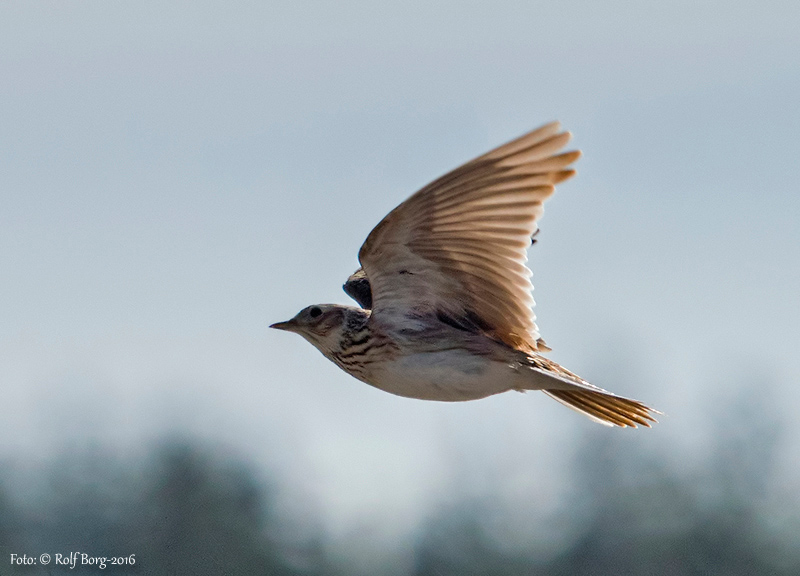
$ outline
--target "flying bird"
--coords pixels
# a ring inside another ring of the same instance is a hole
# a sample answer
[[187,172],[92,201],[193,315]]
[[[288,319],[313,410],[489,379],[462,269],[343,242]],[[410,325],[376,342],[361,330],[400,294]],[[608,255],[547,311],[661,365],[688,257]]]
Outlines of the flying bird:
[[472,160],[428,184],[389,213],[371,232],[359,251],[360,268],[349,277],[343,288],[361,307],[326,304],[308,306],[291,319],[270,327],[300,334],[330,360],[357,379],[392,394],[425,400],[469,401],[508,391],[539,390],[569,407],[604,425],[625,427],[650,426],[657,411],[636,400],[620,397],[593,385],[543,355],[549,349],[541,338],[535,320],[527,252],[537,231],[545,200],[554,193],[555,185],[576,174],[570,166],[582,155],[579,151],[560,152],[572,137],[554,121]]

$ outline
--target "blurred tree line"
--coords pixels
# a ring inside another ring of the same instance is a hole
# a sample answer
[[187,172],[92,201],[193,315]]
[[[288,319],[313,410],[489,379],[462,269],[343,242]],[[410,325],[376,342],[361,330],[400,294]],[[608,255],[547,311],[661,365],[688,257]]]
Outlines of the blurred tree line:
[[[439,510],[419,533],[409,574],[416,576],[523,575],[725,575],[800,574],[800,535],[787,533],[787,528],[770,523],[763,499],[782,437],[774,421],[765,417],[757,399],[746,399],[718,423],[712,458],[700,476],[677,474],[624,440],[624,434],[594,434],[587,438],[576,459],[576,497],[565,514],[574,524],[573,537],[554,553],[542,556],[533,545],[508,548],[494,538],[485,520],[493,508],[491,499],[455,503]],[[241,462],[221,452],[184,440],[170,440],[153,449],[143,460],[120,459],[96,450],[73,455],[49,464],[35,487],[4,481],[0,488],[0,574],[144,574],[317,576],[349,574],[339,561],[332,561],[321,542],[323,538],[292,542],[284,528],[284,521],[274,512],[271,486]],[[137,554],[134,567],[98,567],[10,566],[10,552],[36,554],[81,551],[101,556]],[[797,500],[785,504],[798,512]],[[36,498],[19,496],[35,492]]]

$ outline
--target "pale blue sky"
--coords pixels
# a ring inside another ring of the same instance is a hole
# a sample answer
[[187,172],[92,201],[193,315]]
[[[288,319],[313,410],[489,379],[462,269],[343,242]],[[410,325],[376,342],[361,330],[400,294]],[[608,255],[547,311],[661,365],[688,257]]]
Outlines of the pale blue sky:
[[[549,203],[531,259],[540,328],[557,360],[600,385],[646,400],[670,414],[664,423],[638,440],[677,459],[702,455],[709,431],[701,416],[740,387],[777,382],[776,418],[791,414],[798,401],[800,333],[800,200],[795,173],[800,150],[800,5],[796,2],[569,2],[266,3],[262,2],[15,2],[0,7],[0,283],[0,377],[8,400],[0,424],[0,455],[46,454],[90,441],[130,447],[171,430],[184,430],[234,446],[288,479],[287,507],[305,500],[334,536],[346,541],[353,527],[369,526],[378,545],[412,530],[427,508],[454,491],[493,489],[514,508],[530,486],[558,500],[564,446],[581,434],[608,433],[538,395],[509,395],[466,405],[429,404],[391,397],[351,380],[299,338],[266,330],[311,302],[347,302],[339,286],[355,267],[358,246],[382,216],[416,189],[448,169],[544,122],[559,118],[584,153],[577,178],[563,185]],[[800,466],[800,453],[786,454],[787,470]]]

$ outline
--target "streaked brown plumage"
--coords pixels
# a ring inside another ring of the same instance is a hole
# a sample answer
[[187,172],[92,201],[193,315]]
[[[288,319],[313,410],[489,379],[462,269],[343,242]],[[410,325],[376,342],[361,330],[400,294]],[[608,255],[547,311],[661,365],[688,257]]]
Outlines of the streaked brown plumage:
[[576,151],[558,153],[572,137],[553,122],[478,157],[429,184],[393,210],[373,229],[358,254],[362,267],[349,277],[344,288],[363,308],[321,304],[304,309],[291,320],[272,327],[298,332],[348,374],[393,394],[423,399],[454,401],[475,399],[510,390],[541,390],[562,403],[603,424],[622,426],[649,426],[656,411],[635,400],[620,397],[596,387],[541,354],[549,349],[540,337],[532,309],[530,271],[524,263],[546,199],[553,193],[556,184],[575,175],[570,166],[581,154]]

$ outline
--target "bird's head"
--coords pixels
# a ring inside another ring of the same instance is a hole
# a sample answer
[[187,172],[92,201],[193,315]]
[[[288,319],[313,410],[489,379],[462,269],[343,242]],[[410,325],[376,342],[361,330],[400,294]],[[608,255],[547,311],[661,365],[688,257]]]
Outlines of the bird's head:
[[277,329],[294,332],[302,336],[321,351],[325,353],[336,348],[340,342],[345,323],[345,314],[348,307],[332,304],[319,304],[306,307],[290,320],[273,324],[269,327]]

